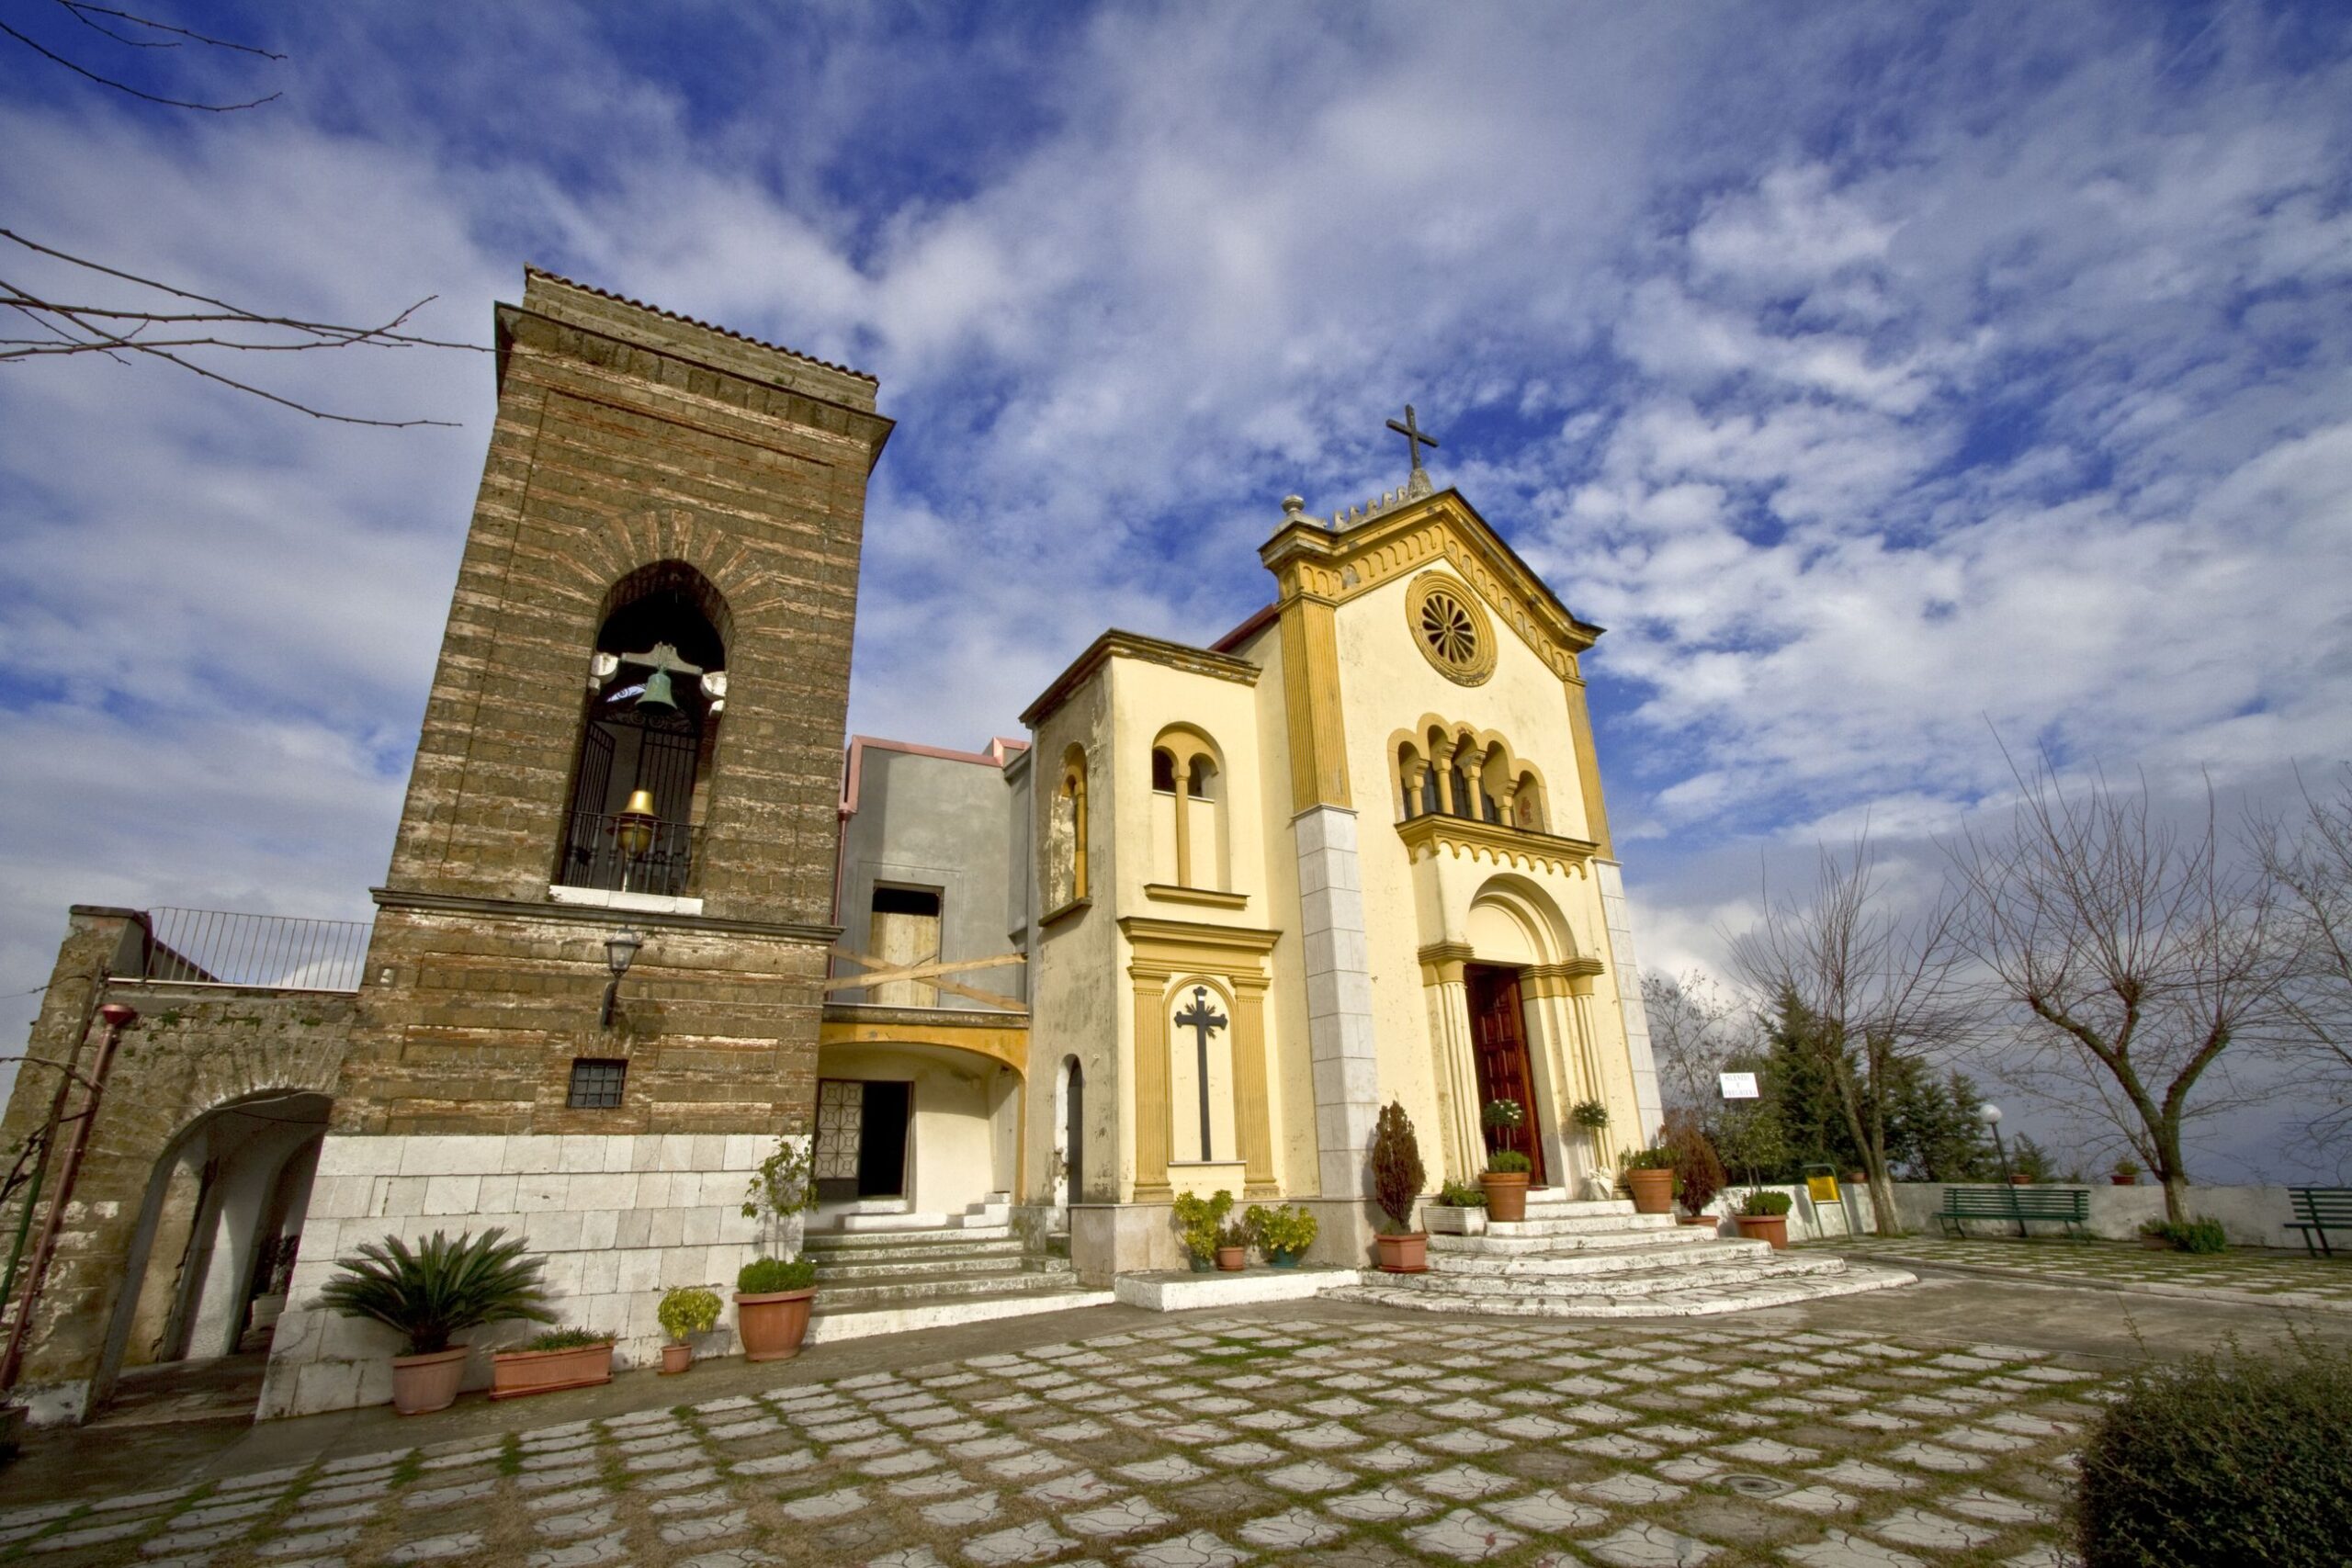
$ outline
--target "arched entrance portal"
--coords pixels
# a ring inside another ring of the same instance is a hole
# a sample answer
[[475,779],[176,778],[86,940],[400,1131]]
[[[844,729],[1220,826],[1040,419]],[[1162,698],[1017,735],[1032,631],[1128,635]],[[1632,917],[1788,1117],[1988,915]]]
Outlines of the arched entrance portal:
[[155,1164],[126,1265],[125,1279],[137,1283],[119,1297],[92,1395],[94,1412],[109,1403],[189,1406],[192,1416],[217,1403],[250,1404],[257,1398],[269,1340],[293,1268],[331,1100],[316,1092],[288,1089],[253,1093],[209,1111],[180,1131]]

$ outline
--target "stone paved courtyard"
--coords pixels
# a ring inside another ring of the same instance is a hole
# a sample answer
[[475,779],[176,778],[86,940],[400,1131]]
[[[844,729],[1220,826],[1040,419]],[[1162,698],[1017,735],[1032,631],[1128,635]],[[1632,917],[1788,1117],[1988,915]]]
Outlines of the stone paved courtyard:
[[1861,1329],[1806,1329],[1722,1319],[1647,1328],[1545,1322],[1396,1321],[1310,1314],[1184,1320],[948,1362],[579,1422],[549,1398],[545,1426],[420,1449],[345,1457],[178,1489],[0,1512],[0,1558],[63,1565],[140,1562],[225,1568],[427,1563],[729,1567],[756,1563],[1180,1568],[1254,1562],[1714,1565],[2055,1564],[2069,1451],[2100,1393],[2100,1375],[2055,1354],[2016,1347],[1911,1345]]
[[2151,1250],[2134,1244],[2043,1236],[2030,1239],[1972,1237],[1958,1240],[1933,1235],[1888,1239],[1867,1236],[1806,1244],[1800,1251],[1831,1251],[1866,1261],[2000,1270],[2022,1278],[2192,1293],[2324,1310],[2352,1311],[2352,1255],[2312,1258],[2299,1251],[2236,1249],[2214,1256]]

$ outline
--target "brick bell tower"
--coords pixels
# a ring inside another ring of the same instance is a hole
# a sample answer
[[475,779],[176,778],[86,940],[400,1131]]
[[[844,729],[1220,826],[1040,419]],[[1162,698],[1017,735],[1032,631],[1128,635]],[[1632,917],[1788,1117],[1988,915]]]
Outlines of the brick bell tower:
[[758,1240],[738,1212],[749,1173],[781,1134],[808,1131],[831,908],[841,770],[865,487],[889,431],[871,378],[530,269],[521,304],[497,307],[498,412],[370,947],[364,984],[262,1413],[300,1414],[388,1398],[387,1333],[306,1308],[340,1252],[385,1234],[504,1226],[547,1258],[545,1276],[565,1321],[617,1334],[624,1364],[653,1353],[659,1291],[680,1282],[728,1285]]

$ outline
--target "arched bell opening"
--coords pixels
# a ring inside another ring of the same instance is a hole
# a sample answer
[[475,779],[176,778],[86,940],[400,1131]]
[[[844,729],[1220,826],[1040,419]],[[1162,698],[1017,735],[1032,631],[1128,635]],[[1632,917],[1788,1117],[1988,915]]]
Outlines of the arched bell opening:
[[562,847],[553,879],[559,886],[666,896],[689,895],[695,886],[701,829],[708,818],[718,718],[726,704],[728,611],[723,600],[702,575],[681,562],[661,562],[637,571],[614,587],[594,641]]
[[189,1377],[235,1380],[237,1366],[221,1374],[211,1369],[236,1359],[258,1396],[263,1360],[293,1271],[332,1100],[314,1091],[260,1091],[214,1108],[183,1127],[156,1160],[133,1237],[91,1402],[93,1412],[128,1388],[164,1389]]

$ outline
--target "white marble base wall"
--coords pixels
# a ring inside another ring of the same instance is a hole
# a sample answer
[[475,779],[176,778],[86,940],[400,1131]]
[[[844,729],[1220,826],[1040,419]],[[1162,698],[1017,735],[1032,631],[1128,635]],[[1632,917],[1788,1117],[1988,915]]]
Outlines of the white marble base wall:
[[1327,1198],[1348,1198],[1367,1190],[1366,1153],[1380,1108],[1376,1045],[1373,1025],[1368,948],[1358,860],[1357,822],[1352,810],[1317,806],[1293,818],[1301,900],[1301,931],[1317,1142],[1319,1190]]
[[[454,1233],[502,1226],[545,1258],[542,1277],[561,1325],[615,1334],[616,1368],[657,1361],[662,1339],[655,1314],[662,1292],[676,1285],[705,1285],[729,1299],[738,1269],[765,1250],[783,1256],[798,1244],[798,1234],[763,1239],[757,1223],[740,1213],[752,1173],[775,1145],[759,1134],[480,1135],[328,1136],[323,1143],[287,1310],[278,1324],[258,1415],[265,1419],[389,1402],[395,1333],[373,1322],[339,1317],[312,1304],[340,1257],[394,1232],[413,1243],[437,1229]],[[487,1386],[492,1349],[528,1338],[539,1326],[510,1321],[459,1337],[473,1347],[464,1387]],[[738,1349],[731,1305],[696,1348],[703,1356],[732,1354]]]

